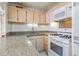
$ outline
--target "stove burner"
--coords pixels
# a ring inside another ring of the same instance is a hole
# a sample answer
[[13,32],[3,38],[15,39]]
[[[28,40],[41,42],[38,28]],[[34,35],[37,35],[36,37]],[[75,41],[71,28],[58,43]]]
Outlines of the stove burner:
[[71,39],[73,37],[71,35],[63,34],[61,34],[55,33],[50,35],[54,36],[58,36],[58,37],[67,39]]

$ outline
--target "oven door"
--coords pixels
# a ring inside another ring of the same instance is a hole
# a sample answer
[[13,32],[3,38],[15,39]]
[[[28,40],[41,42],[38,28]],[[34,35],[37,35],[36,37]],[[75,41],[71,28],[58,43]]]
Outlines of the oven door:
[[69,54],[69,46],[65,44],[64,44],[61,42],[54,41],[50,41],[50,45],[49,43],[50,46],[49,47],[48,54],[52,56],[68,56]]
[[56,56],[62,56],[63,54],[63,47],[59,46],[56,44],[52,42],[50,42],[50,48],[49,53],[50,51],[51,55]]

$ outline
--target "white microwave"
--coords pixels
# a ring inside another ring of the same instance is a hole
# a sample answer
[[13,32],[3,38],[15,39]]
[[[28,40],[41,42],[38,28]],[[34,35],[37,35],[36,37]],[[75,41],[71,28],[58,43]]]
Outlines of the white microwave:
[[66,18],[66,6],[64,6],[54,11],[54,21],[59,21],[65,18]]

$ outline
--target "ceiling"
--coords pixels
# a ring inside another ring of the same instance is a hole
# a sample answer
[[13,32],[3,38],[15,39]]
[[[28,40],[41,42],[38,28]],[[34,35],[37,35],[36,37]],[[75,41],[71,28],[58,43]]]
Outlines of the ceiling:
[[47,10],[52,6],[52,7],[57,4],[59,3],[57,2],[18,2],[18,4],[21,4],[27,7],[34,8],[38,9]]

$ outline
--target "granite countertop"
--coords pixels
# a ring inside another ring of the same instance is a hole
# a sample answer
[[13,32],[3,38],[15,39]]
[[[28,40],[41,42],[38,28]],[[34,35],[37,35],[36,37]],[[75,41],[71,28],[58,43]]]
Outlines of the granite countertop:
[[7,37],[6,42],[6,44],[5,51],[1,52],[3,53],[1,54],[0,55],[7,56],[37,56],[38,54],[34,46],[33,46],[31,41],[30,40],[29,41],[27,37],[23,35],[24,36],[20,35],[22,36],[13,36]]

